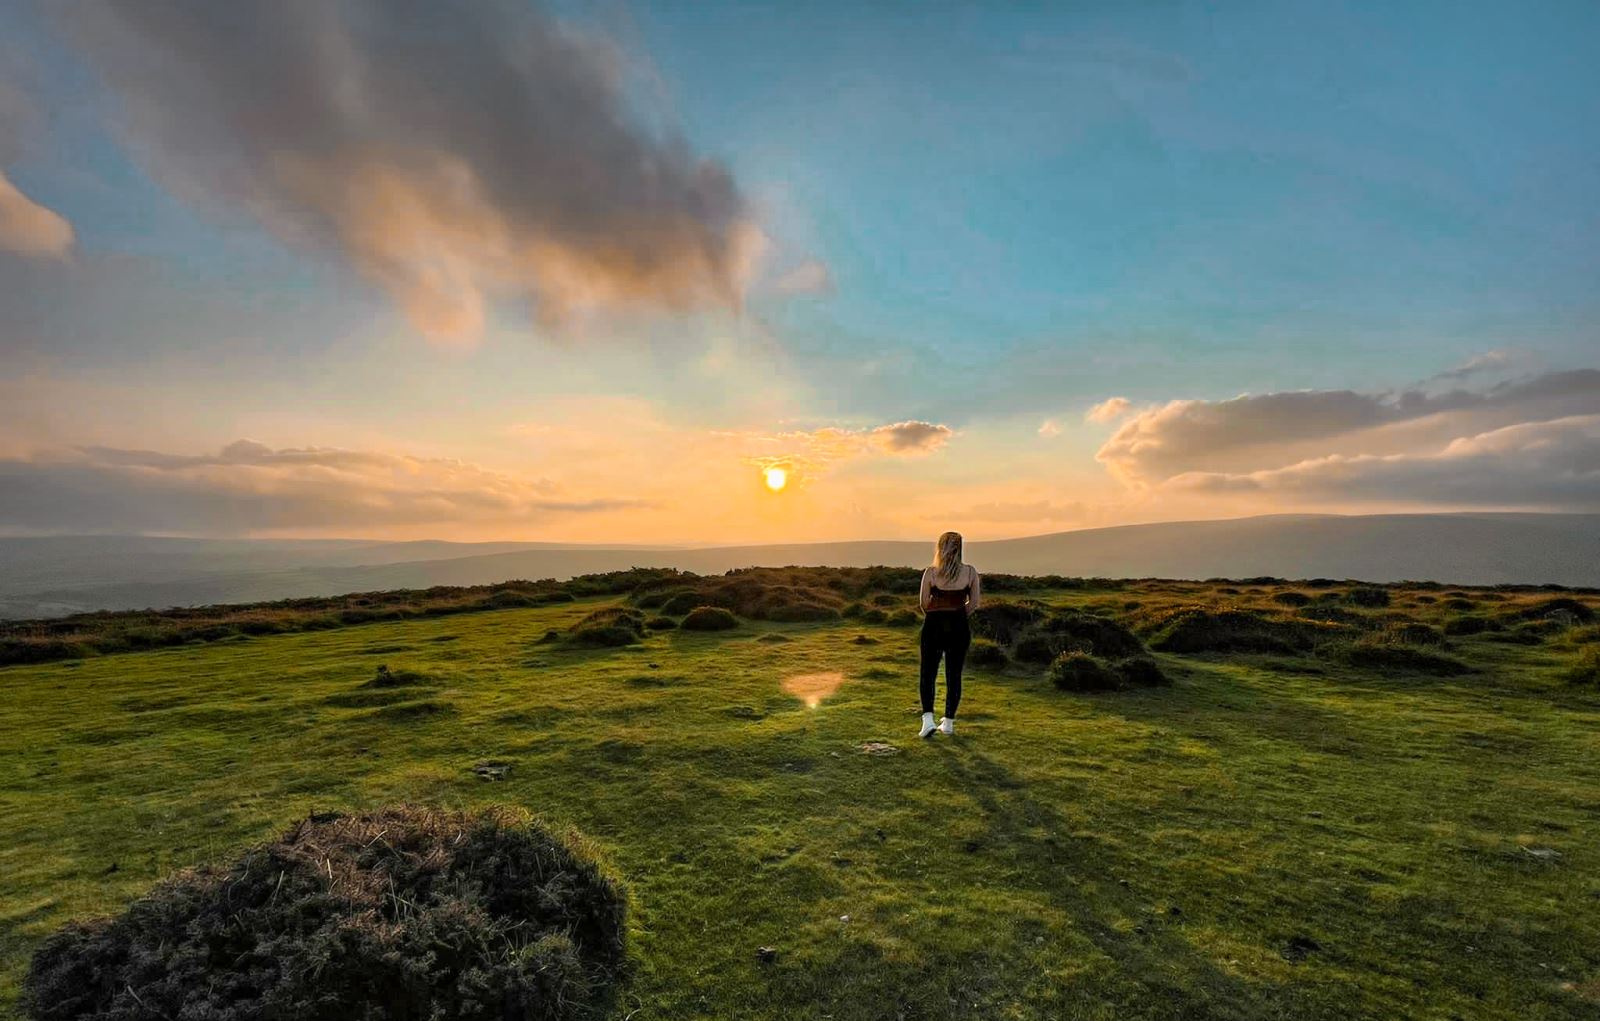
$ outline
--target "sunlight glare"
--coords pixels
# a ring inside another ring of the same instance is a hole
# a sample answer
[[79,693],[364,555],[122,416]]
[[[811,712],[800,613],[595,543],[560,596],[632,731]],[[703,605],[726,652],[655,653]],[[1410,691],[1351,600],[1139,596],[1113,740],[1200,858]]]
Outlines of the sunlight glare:
[[764,469],[765,485],[773,492],[781,491],[787,483],[787,470],[780,467],[769,467]]

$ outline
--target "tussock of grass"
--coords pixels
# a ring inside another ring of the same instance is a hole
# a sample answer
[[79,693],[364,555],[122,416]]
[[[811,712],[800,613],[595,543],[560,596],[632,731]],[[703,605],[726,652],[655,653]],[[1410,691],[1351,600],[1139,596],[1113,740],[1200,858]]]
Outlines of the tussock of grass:
[[36,1019],[204,1017],[216,1021],[242,1021],[263,1016],[462,1019],[548,1021],[587,1018],[607,1004],[625,957],[625,902],[618,888],[577,848],[505,811],[462,815],[401,806],[365,816],[308,818],[275,843],[252,849],[229,867],[189,869],[158,886],[119,917],[71,924],[44,942],[34,956],[24,987],[24,1007]]
[[700,606],[691,610],[684,618],[681,625],[684,630],[699,631],[720,631],[733,629],[739,627],[739,619],[734,613],[724,608],[713,606]]

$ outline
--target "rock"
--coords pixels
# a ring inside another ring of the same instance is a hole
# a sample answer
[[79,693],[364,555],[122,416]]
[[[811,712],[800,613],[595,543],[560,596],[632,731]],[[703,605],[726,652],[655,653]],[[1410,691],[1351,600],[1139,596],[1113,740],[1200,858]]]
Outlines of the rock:
[[886,742],[878,741],[868,741],[862,743],[859,747],[860,752],[865,755],[886,756],[899,754],[900,748]]
[[1560,852],[1552,848],[1546,847],[1530,847],[1524,846],[1522,849],[1525,853],[1541,861],[1552,862],[1558,861],[1562,856]]
[[511,767],[509,763],[493,761],[475,763],[471,768],[473,773],[481,780],[488,781],[499,781],[505,778]]
[[771,964],[775,962],[777,958],[777,952],[776,948],[769,946],[760,946],[757,951],[757,960],[764,964]]

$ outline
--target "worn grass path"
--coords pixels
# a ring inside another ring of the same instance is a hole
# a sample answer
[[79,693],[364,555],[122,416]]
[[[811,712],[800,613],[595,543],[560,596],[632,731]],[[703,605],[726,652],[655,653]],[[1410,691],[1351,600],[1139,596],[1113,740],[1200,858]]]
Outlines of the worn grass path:
[[[69,918],[117,910],[175,867],[224,858],[314,809],[369,807],[397,799],[454,805],[510,801],[583,831],[630,887],[634,972],[622,1013],[647,1018],[1593,1018],[1600,1014],[1600,695],[1557,683],[1558,655],[1538,648],[1462,645],[1481,672],[1461,678],[1382,678],[1295,660],[1162,658],[1174,688],[1094,696],[1062,695],[1034,676],[973,672],[957,738],[915,741],[914,629],[854,624],[751,625],[723,634],[661,633],[632,648],[578,652],[536,642],[599,604],[594,601],[112,656],[0,673],[0,1014],[11,1013],[28,954],[46,933]],[[785,676],[838,670],[844,683],[814,709],[781,688]],[[381,691],[360,688],[380,663],[429,675],[433,684]],[[470,768],[487,759],[511,766],[504,782],[483,782]],[[861,755],[866,740],[893,742],[899,755]]]

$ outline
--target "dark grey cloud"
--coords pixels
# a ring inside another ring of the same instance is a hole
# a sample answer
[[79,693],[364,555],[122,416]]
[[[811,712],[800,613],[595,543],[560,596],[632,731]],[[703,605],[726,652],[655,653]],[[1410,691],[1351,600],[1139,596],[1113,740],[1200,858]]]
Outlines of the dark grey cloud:
[[0,531],[69,532],[154,532],[168,534],[229,535],[290,530],[364,534],[376,529],[410,526],[475,526],[524,527],[560,516],[637,509],[648,505],[633,499],[567,497],[550,481],[519,479],[462,461],[330,448],[271,448],[249,441],[238,441],[211,455],[183,455],[92,446],[57,455],[0,460]]
[[645,127],[631,112],[623,89],[623,58],[613,49],[572,32],[533,4],[494,0],[449,5],[425,0],[142,0],[66,5],[61,16],[124,102],[130,135],[156,172],[179,195],[217,208],[243,211],[289,241],[336,252],[395,299],[420,329],[439,337],[472,337],[494,296],[529,297],[546,318],[588,308],[683,308],[739,302],[759,237],[742,194],[725,167],[695,155],[679,137]]

